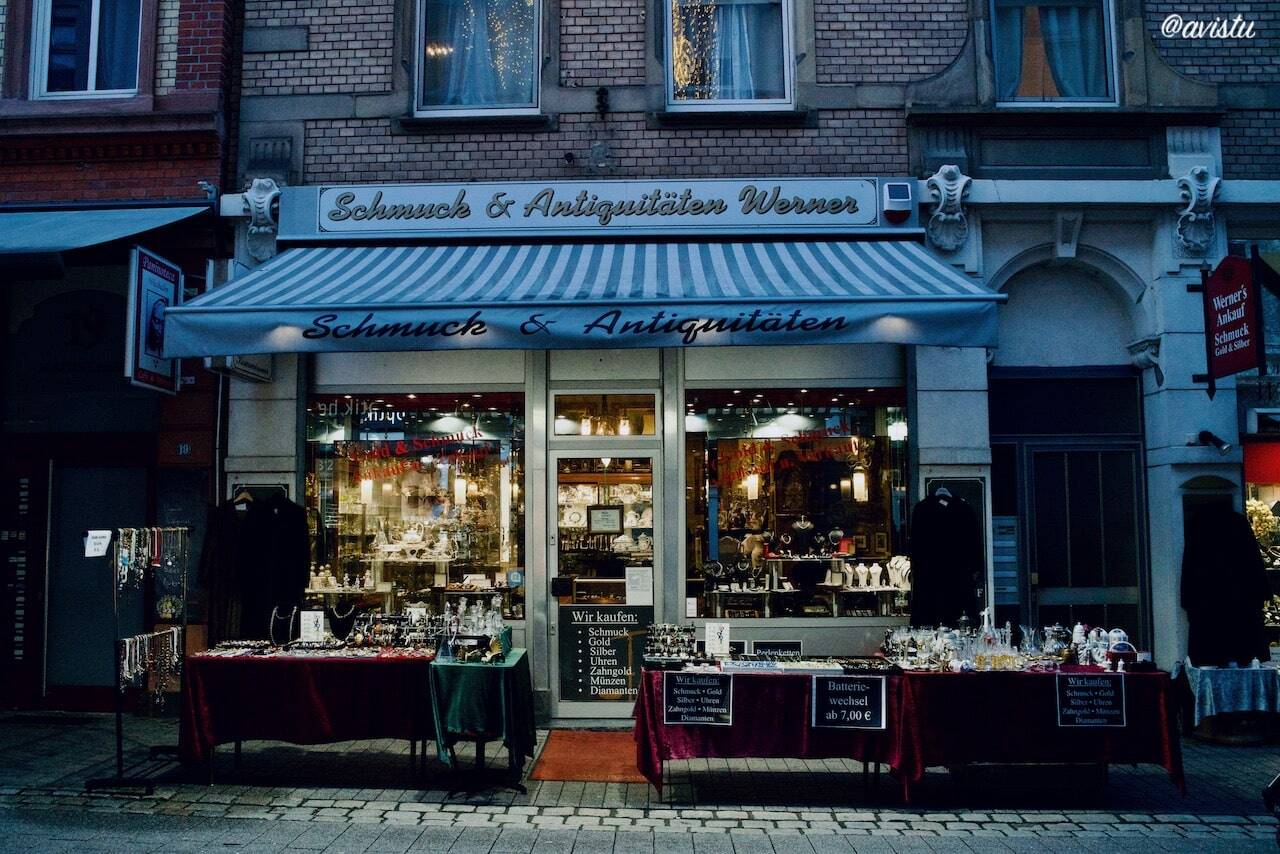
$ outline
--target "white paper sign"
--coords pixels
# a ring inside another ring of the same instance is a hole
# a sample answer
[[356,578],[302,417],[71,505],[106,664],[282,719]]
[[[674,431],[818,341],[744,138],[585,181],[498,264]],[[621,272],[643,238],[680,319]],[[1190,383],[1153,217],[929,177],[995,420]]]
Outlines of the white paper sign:
[[112,532],[109,530],[89,530],[84,538],[85,553],[84,557],[101,557],[106,555],[109,546],[112,538]]
[[653,567],[627,567],[625,571],[626,604],[630,606],[645,606],[653,604]]
[[698,597],[686,597],[686,617],[695,618],[698,616]]
[[706,631],[705,644],[706,654],[711,657],[730,656],[730,623],[716,623],[708,622],[705,626]]
[[301,612],[301,634],[300,639],[304,642],[324,642],[324,612],[320,610],[309,610]]

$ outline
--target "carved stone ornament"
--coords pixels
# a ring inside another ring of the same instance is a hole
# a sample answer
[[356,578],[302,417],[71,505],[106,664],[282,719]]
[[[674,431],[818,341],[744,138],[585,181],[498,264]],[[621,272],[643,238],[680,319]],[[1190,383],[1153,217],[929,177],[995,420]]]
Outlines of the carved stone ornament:
[[243,195],[244,201],[244,210],[249,219],[247,228],[249,253],[255,260],[263,261],[275,255],[275,238],[278,228],[278,206],[280,189],[275,180],[271,178],[254,178]]
[[1139,370],[1144,370],[1150,368],[1154,370],[1157,386],[1163,386],[1165,379],[1160,351],[1161,345],[1161,338],[1157,335],[1135,341],[1127,345],[1132,365]]
[[1180,247],[1190,255],[1204,255],[1213,244],[1215,229],[1213,206],[1220,187],[1220,179],[1211,175],[1205,166],[1196,166],[1185,176],[1179,178],[1177,183],[1186,207],[1179,211],[1176,231]]
[[944,165],[926,181],[926,186],[934,194],[935,206],[927,225],[927,235],[935,247],[947,252],[952,252],[964,245],[968,235],[968,226],[963,207],[963,201],[969,190],[971,179],[963,174],[957,165]]

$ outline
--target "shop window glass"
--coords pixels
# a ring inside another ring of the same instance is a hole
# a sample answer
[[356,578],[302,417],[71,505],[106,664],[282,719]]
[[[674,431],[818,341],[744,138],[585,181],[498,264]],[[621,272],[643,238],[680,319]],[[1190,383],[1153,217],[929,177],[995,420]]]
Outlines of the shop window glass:
[[536,110],[538,85],[537,34],[539,7],[537,0],[422,0],[420,7],[421,27],[419,49],[420,111],[498,110],[526,112]]
[[994,0],[992,21],[994,62],[998,100],[1004,102],[1031,101],[1109,101],[1114,99],[1112,76],[1114,59],[1107,0]]
[[790,54],[788,18],[790,7],[788,0],[668,0],[669,30],[669,100],[670,106],[784,104],[790,101]]
[[127,94],[136,91],[139,53],[140,0],[37,0],[34,10],[34,56],[32,90],[35,97],[102,94]]
[[886,616],[906,614],[907,595],[898,556],[905,545],[907,432],[902,390],[772,388],[691,390],[686,394],[686,594],[688,607],[702,617],[789,617]]
[[393,608],[422,603],[439,613],[446,601],[456,606],[461,598],[488,603],[494,595],[501,597],[506,619],[524,619],[523,395],[516,393],[469,394],[333,395],[313,396],[308,405],[306,499],[313,535],[313,558],[319,572],[365,588],[369,604]]
[[652,393],[636,394],[555,394],[554,435],[559,436],[606,436],[615,437],[638,436],[654,436],[656,429],[656,399]]

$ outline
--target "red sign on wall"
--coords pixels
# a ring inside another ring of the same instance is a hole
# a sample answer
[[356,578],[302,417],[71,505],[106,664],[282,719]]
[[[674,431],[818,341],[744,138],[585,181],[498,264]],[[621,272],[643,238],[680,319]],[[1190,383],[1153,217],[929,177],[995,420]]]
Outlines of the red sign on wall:
[[1217,379],[1259,367],[1263,364],[1262,316],[1260,295],[1254,281],[1252,265],[1249,259],[1229,255],[1204,280],[1204,306],[1208,368],[1210,379]]

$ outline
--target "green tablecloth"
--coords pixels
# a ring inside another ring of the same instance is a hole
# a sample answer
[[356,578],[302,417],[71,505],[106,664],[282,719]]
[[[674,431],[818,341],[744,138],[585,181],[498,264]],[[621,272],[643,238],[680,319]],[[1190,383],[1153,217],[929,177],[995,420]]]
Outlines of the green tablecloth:
[[431,669],[431,692],[439,758],[443,763],[452,766],[451,746],[460,740],[485,741],[501,740],[508,748],[510,769],[518,775],[526,757],[533,758],[536,741],[532,685],[527,655],[523,648],[515,648],[508,653],[503,664],[463,663],[436,660]]

